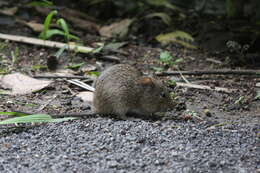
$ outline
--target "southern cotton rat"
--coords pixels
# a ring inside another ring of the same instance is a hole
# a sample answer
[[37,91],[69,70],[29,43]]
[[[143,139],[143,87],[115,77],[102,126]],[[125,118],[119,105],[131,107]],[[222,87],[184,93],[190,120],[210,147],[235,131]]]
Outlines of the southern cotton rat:
[[114,114],[119,116],[120,118],[125,119],[127,113],[133,113],[141,115],[146,115],[151,114],[157,112],[165,112],[171,107],[172,103],[169,93],[166,87],[159,81],[151,77],[145,76],[139,71],[135,68],[129,65],[123,64],[118,64],[120,65],[115,65],[107,69],[100,75],[96,81],[95,86],[94,98],[93,103],[94,113],[107,114]]

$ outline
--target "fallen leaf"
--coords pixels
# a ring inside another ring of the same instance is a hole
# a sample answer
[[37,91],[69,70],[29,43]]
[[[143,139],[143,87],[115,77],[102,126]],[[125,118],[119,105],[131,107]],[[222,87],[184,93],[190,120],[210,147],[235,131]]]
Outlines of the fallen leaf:
[[[72,76],[78,73],[79,72],[74,71],[70,69],[58,69],[54,72],[50,73],[50,75],[65,76]],[[47,72],[46,74],[48,74]]]
[[5,91],[5,94],[15,95],[28,94],[42,89],[48,86],[52,81],[46,80],[41,80],[32,78],[28,76],[24,75],[20,73],[13,73],[15,74],[10,74],[2,76],[0,76],[0,84],[3,88],[7,89],[11,89],[11,91]]
[[117,42],[113,43],[110,43],[104,46],[104,50],[117,50],[122,47],[126,45],[127,44],[129,43],[127,42]]
[[132,19],[125,19],[118,22],[114,23],[112,23],[112,24],[101,27],[99,31],[100,35],[106,37],[110,38],[113,37],[117,37],[121,38],[125,37],[128,33],[130,25],[131,25],[134,20]]
[[170,16],[165,13],[161,13],[157,12],[158,13],[152,13],[145,16],[146,18],[150,18],[159,17],[165,24],[170,25],[171,21],[171,20]]
[[32,22],[26,22],[26,25],[32,29],[33,31],[38,32],[42,32],[44,27],[43,24]]
[[185,32],[181,31],[177,31],[173,32],[164,34],[157,35],[155,39],[162,44],[167,45],[165,44],[173,43],[177,43],[185,47],[189,48],[196,49],[197,47],[189,43],[189,42],[193,42],[194,40],[194,38],[189,34]]
[[18,11],[18,7],[14,7],[10,8],[2,9],[1,8],[0,13],[7,15],[12,16]]
[[162,6],[172,9],[173,10],[180,11],[182,10],[178,7],[172,4],[167,0],[146,0],[146,2],[152,5],[157,6]]
[[93,65],[89,64],[84,64],[84,65],[80,67],[80,71],[84,73],[86,73],[97,70],[97,67]]
[[94,96],[93,92],[87,91],[83,92],[81,92],[76,95],[76,96],[80,98],[85,102],[92,103],[93,102],[93,98]]

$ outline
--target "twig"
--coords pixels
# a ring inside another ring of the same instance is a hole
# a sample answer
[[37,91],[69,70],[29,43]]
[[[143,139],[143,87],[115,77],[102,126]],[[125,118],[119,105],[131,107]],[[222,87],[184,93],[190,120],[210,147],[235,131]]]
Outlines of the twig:
[[36,112],[40,112],[48,105],[58,96],[56,95],[54,95],[53,98],[52,98],[48,101],[46,101],[48,102],[43,105],[39,107],[41,108],[38,108]]
[[260,77],[260,70],[221,70],[213,70],[211,71],[178,71],[162,72],[156,72],[155,74],[159,76],[167,76],[176,75],[180,75],[180,72],[183,75],[230,75],[228,74],[235,75],[257,75],[255,76]]
[[69,79],[82,79],[85,80],[83,79],[89,80],[86,82],[89,82],[94,81],[88,77],[80,76],[47,76],[35,75],[30,77],[37,78],[42,78],[57,79],[64,79],[62,78]]
[[223,64],[221,61],[213,59],[214,58],[207,58],[206,61],[211,62],[217,64]]
[[186,83],[190,84],[190,82],[186,79],[188,78],[185,78],[179,69],[178,67],[178,71],[181,77]]
[[214,88],[207,86],[203,85],[191,84],[190,82],[190,84],[178,82],[176,83],[178,87],[179,86],[191,88],[201,89],[212,90],[224,92],[228,93],[232,93],[233,92],[237,90],[231,89],[230,89],[219,87],[214,87]]
[[75,76],[31,76],[34,78],[46,78],[61,79],[63,78],[70,79],[72,80],[65,80],[68,82],[81,87],[88,90],[92,91],[96,90],[93,87],[85,83],[75,79],[88,79],[89,82],[94,81],[88,78],[89,77]]
[[71,80],[65,80],[68,82],[83,88],[90,91],[94,92],[95,90],[96,89],[91,86],[85,83],[75,79]]
[[0,39],[10,40],[18,42],[26,43],[35,45],[39,45],[47,47],[61,48],[66,47],[67,50],[74,50],[78,51],[82,53],[88,53],[94,50],[94,48],[82,46],[79,46],[74,44],[68,43],[64,43],[53,41],[37,39],[35,38],[22,36],[12,35],[4,34],[0,33]]
[[121,61],[120,58],[116,57],[117,56],[112,56],[106,55],[108,56],[102,56],[98,58],[101,59],[109,61],[113,61],[119,63]]

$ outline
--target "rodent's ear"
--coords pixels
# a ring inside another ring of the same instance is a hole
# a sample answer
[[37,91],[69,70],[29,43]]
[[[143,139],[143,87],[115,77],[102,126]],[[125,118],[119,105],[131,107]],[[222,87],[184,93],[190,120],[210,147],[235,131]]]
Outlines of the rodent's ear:
[[140,82],[140,84],[147,86],[153,86],[154,84],[154,83],[151,77],[142,77],[139,82]]

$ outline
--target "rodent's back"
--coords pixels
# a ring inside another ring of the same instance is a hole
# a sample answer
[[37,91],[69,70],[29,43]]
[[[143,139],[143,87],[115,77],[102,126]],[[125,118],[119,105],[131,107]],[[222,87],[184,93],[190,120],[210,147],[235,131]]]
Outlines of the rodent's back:
[[136,86],[136,80],[142,76],[142,73],[141,73],[133,67],[129,65],[123,64],[118,64],[120,65],[115,65],[107,69],[101,73],[96,82],[95,85],[94,99],[93,101],[95,112],[105,114],[124,114],[128,111],[126,107],[127,107],[125,101],[133,99],[130,97],[136,97],[131,95],[131,91],[129,90],[135,90]]
[[[132,66],[123,64],[119,64],[111,67],[104,71],[98,78],[95,84],[94,100],[93,101],[94,108],[94,112],[104,114],[113,114],[120,115],[122,118],[127,112],[131,111],[144,114],[149,113],[153,113],[159,111],[164,111],[165,108],[167,108],[170,101],[169,95],[164,86],[158,81],[152,78],[143,76],[142,73]],[[161,96],[163,92],[163,98]]]
[[100,87],[117,87],[130,86],[135,84],[137,79],[141,77],[142,75],[142,73],[133,67],[129,65],[125,64],[117,64],[119,65],[115,65],[107,69],[103,72],[101,74],[98,78],[95,85],[95,86],[98,91]]

